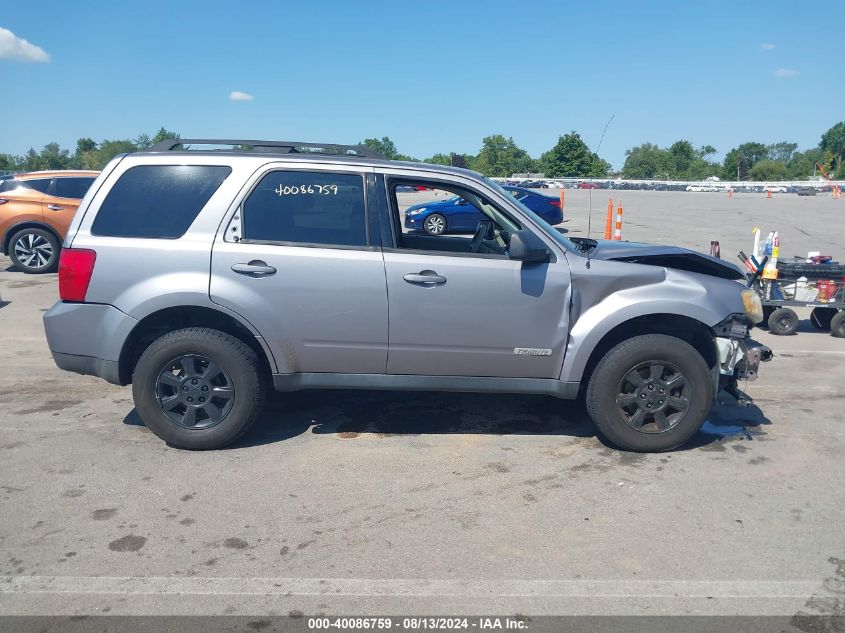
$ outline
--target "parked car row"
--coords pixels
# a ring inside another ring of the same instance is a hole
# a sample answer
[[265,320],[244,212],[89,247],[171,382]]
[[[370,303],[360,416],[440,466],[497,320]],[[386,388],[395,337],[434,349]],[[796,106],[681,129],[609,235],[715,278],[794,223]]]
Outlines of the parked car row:
[[57,269],[62,242],[81,200],[99,173],[95,171],[64,171],[45,171],[5,176],[0,179],[0,247],[5,255],[9,256],[16,267],[24,273],[40,273],[53,272]]

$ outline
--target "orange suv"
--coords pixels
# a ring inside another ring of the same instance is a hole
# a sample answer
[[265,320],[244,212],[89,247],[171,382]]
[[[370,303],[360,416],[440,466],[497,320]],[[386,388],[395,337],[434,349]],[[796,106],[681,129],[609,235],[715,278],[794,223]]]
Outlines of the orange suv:
[[95,171],[62,170],[34,172],[9,176],[0,176],[0,244],[3,254],[8,255],[18,269],[25,273],[40,273],[53,272],[57,269],[62,242],[81,200],[99,173]]

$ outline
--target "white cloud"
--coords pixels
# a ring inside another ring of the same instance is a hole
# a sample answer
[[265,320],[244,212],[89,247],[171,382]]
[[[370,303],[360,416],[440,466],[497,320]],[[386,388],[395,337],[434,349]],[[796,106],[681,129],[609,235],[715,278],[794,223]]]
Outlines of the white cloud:
[[790,78],[798,76],[800,74],[797,70],[785,68],[779,68],[773,72],[776,77],[786,78]]
[[4,28],[0,27],[0,59],[8,59],[16,61],[33,62],[50,62],[50,56],[40,47],[32,44],[26,40],[17,36],[12,32]]
[[244,92],[238,91],[232,91],[229,96],[230,101],[250,101],[254,99],[253,95]]
[[775,44],[769,43],[761,43],[760,45],[761,49],[768,51],[776,48]]

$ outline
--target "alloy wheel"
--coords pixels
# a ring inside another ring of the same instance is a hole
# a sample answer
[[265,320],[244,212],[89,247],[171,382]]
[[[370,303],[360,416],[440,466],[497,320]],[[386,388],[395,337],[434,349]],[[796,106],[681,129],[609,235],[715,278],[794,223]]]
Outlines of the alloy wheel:
[[20,263],[30,268],[37,269],[46,267],[52,259],[54,253],[52,244],[46,238],[41,235],[30,233],[26,233],[17,239],[14,246],[14,252],[17,259]]
[[670,430],[679,424],[689,409],[691,401],[691,388],[686,377],[679,369],[670,363],[655,360],[641,363],[625,374],[618,386],[616,401],[617,407],[624,421],[632,428],[643,433],[660,433]]
[[445,230],[445,222],[443,218],[437,215],[429,216],[425,221],[425,227],[428,232],[433,235],[437,235],[442,234]]
[[160,371],[156,384],[155,392],[159,406],[166,417],[174,423],[185,428],[198,429],[210,428],[222,421],[231,410],[235,395],[234,385],[230,377],[220,366],[210,359],[200,354],[186,354],[169,361]]

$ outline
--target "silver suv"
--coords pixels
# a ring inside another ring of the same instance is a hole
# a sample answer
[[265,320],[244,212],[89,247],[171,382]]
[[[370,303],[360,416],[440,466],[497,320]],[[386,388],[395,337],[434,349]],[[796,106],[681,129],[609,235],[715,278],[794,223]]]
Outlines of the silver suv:
[[[49,345],[58,367],[133,387],[134,405],[147,426],[170,445],[188,449],[213,449],[229,444],[245,432],[258,415],[270,386],[279,391],[324,388],[536,393],[570,400],[582,395],[599,431],[618,447],[638,451],[662,451],[681,446],[698,431],[720,388],[742,398],[737,379],[754,380],[759,363],[772,353],[748,338],[749,327],[763,318],[759,297],[740,283],[741,271],[715,258],[678,248],[567,238],[492,181],[470,171],[429,164],[387,161],[363,147],[258,141],[171,140],[143,152],[118,156],[104,169],[80,205],[64,243],[59,270],[60,300],[43,317]],[[405,215],[430,213],[434,208],[450,230],[434,234],[412,228]]]

